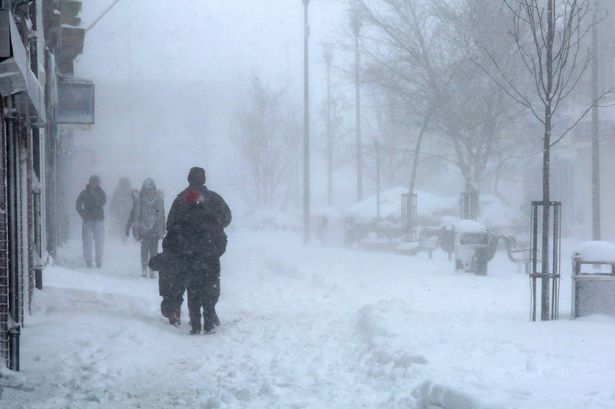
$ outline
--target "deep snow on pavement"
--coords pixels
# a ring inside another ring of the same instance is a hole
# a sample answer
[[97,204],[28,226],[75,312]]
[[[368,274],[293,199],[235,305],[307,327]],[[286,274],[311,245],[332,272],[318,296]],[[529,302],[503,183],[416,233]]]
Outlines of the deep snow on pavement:
[[68,246],[62,266],[46,269],[46,289],[35,294],[34,314],[24,332],[22,373],[3,372],[1,407],[42,409],[71,408],[270,408],[274,407],[327,408],[615,408],[615,348],[615,320],[601,316],[569,322],[569,278],[565,275],[562,287],[562,320],[548,323],[528,323],[529,295],[527,276],[516,273],[516,267],[498,254],[486,278],[456,273],[442,252],[432,260],[340,249],[303,248],[295,234],[238,230],[231,232],[229,251],[223,258],[222,296],[217,308],[223,324],[214,335],[188,336],[189,325],[170,327],[160,315],[156,280],[140,278],[136,245],[108,244],[105,268],[88,270],[81,267],[78,245]]

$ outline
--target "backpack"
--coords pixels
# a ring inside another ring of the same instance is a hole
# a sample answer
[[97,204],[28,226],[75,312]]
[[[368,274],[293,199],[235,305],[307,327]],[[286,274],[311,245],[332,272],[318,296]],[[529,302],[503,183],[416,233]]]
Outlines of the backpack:
[[217,258],[221,256],[225,253],[227,244],[227,237],[221,224],[217,218],[206,210],[202,204],[195,203],[187,206],[176,226],[167,235],[163,241],[163,249],[178,254],[191,256],[192,255],[208,258]]

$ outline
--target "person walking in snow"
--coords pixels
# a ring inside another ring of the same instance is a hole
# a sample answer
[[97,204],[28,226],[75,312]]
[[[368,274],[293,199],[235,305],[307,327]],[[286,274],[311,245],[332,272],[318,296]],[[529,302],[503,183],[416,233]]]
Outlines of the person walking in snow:
[[191,328],[191,334],[199,334],[202,330],[209,334],[219,322],[215,307],[220,295],[220,258],[226,249],[227,238],[224,229],[230,224],[232,217],[230,209],[222,197],[205,186],[206,176],[203,168],[193,167],[190,171],[188,177],[189,186],[176,197],[170,210],[167,222],[167,234],[164,249],[174,255],[176,275],[186,282]]
[[79,195],[76,201],[76,209],[82,219],[82,233],[83,255],[87,268],[92,268],[92,242],[94,242],[96,267],[101,268],[103,261],[103,253],[105,229],[104,228],[104,206],[106,202],[106,195],[101,186],[100,176],[92,175],[85,189]]
[[126,177],[119,178],[118,184],[113,193],[110,204],[110,213],[112,233],[116,238],[120,238],[122,242],[126,242],[126,237],[124,234],[124,228],[133,208],[133,193],[130,180]]
[[[132,227],[135,238],[141,242],[141,257],[142,277],[148,277],[148,265],[150,258],[157,256],[159,240],[164,237],[165,231],[165,215],[163,195],[156,187],[155,182],[150,178],[146,178],[143,183],[141,190],[133,192],[133,204],[131,212],[125,227],[125,234],[128,236]],[[149,274],[150,278],[155,278],[155,272],[149,268]]]
[[183,262],[181,254],[171,253],[169,244],[172,240],[172,235],[167,234],[162,243],[163,252],[150,259],[149,267],[154,270],[159,271],[159,294],[163,298],[160,306],[162,315],[168,319],[170,324],[174,326],[181,326],[181,306],[183,302],[183,296],[186,291],[186,273],[181,266]]

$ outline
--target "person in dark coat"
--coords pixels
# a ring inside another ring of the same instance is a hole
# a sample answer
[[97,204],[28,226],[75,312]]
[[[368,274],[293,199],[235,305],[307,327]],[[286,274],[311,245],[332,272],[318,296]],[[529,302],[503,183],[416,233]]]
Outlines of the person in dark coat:
[[188,177],[189,186],[177,196],[172,205],[167,221],[167,234],[164,245],[164,251],[174,255],[173,259],[178,280],[185,280],[188,296],[188,305],[192,329],[190,334],[198,334],[203,330],[208,333],[220,322],[214,309],[220,295],[220,256],[225,252],[227,239],[224,230],[230,223],[232,218],[231,212],[223,197],[205,187],[206,176],[203,168],[195,167],[190,170]]
[[127,221],[130,217],[133,206],[133,192],[130,181],[126,176],[119,179],[118,184],[113,193],[110,203],[110,213],[112,233],[116,238],[120,238],[122,242],[126,242],[126,237],[123,233]]
[[97,267],[102,267],[105,229],[104,228],[104,206],[106,202],[106,195],[100,184],[100,177],[96,175],[92,175],[85,189],[79,195],[76,201],[76,209],[82,219],[82,230],[83,256],[88,268],[92,267],[92,242],[94,242],[95,252],[95,258]]
[[[141,190],[133,192],[133,207],[125,227],[125,234],[128,236],[132,227],[135,238],[141,242],[141,255],[142,277],[148,277],[148,265],[150,258],[157,255],[159,241],[165,236],[165,214],[163,194],[156,187],[155,182],[150,178],[146,178],[143,183]],[[150,278],[155,278],[155,271],[150,268],[149,273]]]

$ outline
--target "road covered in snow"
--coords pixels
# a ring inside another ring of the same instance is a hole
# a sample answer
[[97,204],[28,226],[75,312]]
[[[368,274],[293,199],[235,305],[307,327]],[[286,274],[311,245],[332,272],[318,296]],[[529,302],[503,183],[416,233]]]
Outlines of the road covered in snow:
[[569,321],[570,279],[567,273],[562,281],[562,320],[554,322],[529,323],[529,280],[499,253],[485,278],[456,272],[444,253],[413,258],[388,254],[364,253],[346,249],[324,249],[315,244],[305,249],[291,233],[257,232],[239,229],[231,232],[229,250],[223,259],[222,296],[217,308],[223,325],[212,335],[190,336],[187,322],[180,328],[170,327],[160,315],[156,280],[140,278],[136,246],[108,245],[106,266],[101,270],[80,268],[78,246],[63,250],[71,256],[59,261],[65,266],[46,269],[44,291],[36,292],[33,312],[23,333],[22,370],[18,375],[2,369],[0,407],[20,409],[169,408],[433,408],[456,409],[483,408],[615,408],[615,319],[598,316]]

